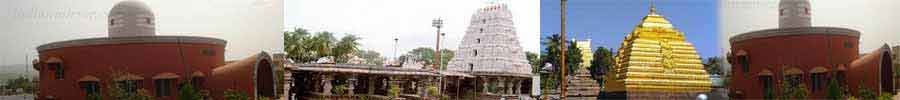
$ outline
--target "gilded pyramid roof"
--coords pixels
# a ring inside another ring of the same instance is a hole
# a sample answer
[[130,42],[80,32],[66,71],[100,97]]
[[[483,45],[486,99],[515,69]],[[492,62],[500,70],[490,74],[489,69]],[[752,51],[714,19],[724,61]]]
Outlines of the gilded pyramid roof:
[[609,80],[605,86],[606,91],[648,92],[709,92],[711,84],[708,75],[704,69],[700,58],[692,44],[686,41],[683,33],[674,28],[672,24],[660,14],[658,14],[654,6],[651,6],[650,13],[644,17],[631,33],[626,36],[618,51],[615,60],[616,64],[605,77]]

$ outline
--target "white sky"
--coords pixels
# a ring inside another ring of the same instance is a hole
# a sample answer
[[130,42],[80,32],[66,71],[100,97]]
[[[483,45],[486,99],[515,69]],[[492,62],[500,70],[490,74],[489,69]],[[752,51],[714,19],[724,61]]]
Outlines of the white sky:
[[[887,43],[892,44],[900,43],[900,28],[898,22],[900,22],[900,13],[896,12],[900,9],[900,1],[896,0],[811,0],[812,26],[823,26],[840,27],[853,29],[861,32],[860,43],[860,52],[869,52]],[[720,30],[722,34],[720,40],[724,51],[730,48],[728,39],[732,36],[742,33],[763,29],[778,28],[778,23],[777,14],[778,0],[723,0],[720,5]]]
[[[402,54],[407,51],[419,47],[434,47],[436,35],[435,28],[431,27],[431,20],[440,17],[446,21],[441,31],[446,33],[446,37],[442,38],[441,48],[456,50],[469,24],[471,15],[487,1],[481,0],[284,0],[284,13],[285,17],[284,30],[291,30],[296,27],[305,28],[312,32],[327,31],[336,33],[336,39],[348,34],[352,34],[362,37],[361,44],[361,49],[378,51],[385,57],[394,57],[394,38],[399,38],[399,47],[398,54]],[[539,51],[540,7],[538,0],[510,0],[506,1],[513,14],[513,19],[520,42],[525,51],[535,52]]]
[[[283,20],[281,0],[145,0],[145,2],[156,14],[156,27],[158,35],[181,35],[215,37],[228,41],[225,53],[228,60],[240,59],[262,51],[277,52],[282,51],[281,27]],[[106,21],[108,12],[113,5],[122,0],[1,0],[0,6],[0,44],[0,65],[21,64],[26,64],[25,56],[30,56],[33,60],[37,55],[36,47],[43,44],[58,41],[96,37],[106,37],[107,31]]]

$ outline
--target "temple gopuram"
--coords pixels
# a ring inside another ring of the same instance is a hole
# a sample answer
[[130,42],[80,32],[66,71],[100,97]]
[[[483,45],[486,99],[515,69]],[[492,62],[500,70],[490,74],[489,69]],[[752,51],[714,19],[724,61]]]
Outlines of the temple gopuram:
[[626,36],[615,58],[615,64],[605,77],[609,81],[605,81],[603,97],[622,99],[649,99],[660,100],[683,99],[692,99],[701,93],[706,93],[710,91],[711,83],[709,76],[704,69],[700,58],[691,43],[687,42],[683,33],[674,28],[672,24],[661,15],[657,13],[655,6],[651,4],[651,8],[649,14],[644,17],[631,33]]

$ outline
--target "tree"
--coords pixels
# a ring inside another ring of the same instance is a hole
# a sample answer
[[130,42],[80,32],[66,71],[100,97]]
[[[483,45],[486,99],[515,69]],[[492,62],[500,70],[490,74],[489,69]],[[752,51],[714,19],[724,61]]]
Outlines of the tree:
[[567,72],[569,76],[573,76],[575,75],[574,73],[578,70],[581,65],[581,62],[583,62],[581,51],[581,50],[576,47],[576,42],[572,41],[565,41],[568,43],[567,46],[566,60],[568,68]]
[[285,52],[289,55],[286,57],[296,62],[308,62],[316,60],[318,58],[315,54],[314,56],[310,43],[307,43],[312,40],[310,34],[307,30],[300,28],[296,28],[295,30],[286,32],[283,33],[284,44],[283,44]]
[[378,65],[383,65],[385,58],[382,57],[381,54],[375,51],[367,50],[358,50],[356,53],[356,55],[363,59],[365,59],[365,63],[367,64]]
[[352,34],[348,34],[348,35],[341,38],[336,44],[332,50],[334,51],[332,52],[336,58],[337,59],[335,59],[337,63],[347,63],[347,62],[351,57],[349,54],[357,52],[359,43],[357,41],[362,39]]
[[710,57],[708,58],[707,58],[703,65],[705,70],[706,70],[708,74],[715,75],[722,75],[722,62],[720,58],[721,57]]
[[606,73],[610,67],[614,66],[615,63],[614,60],[615,59],[611,50],[611,49],[606,48],[602,47],[597,47],[597,48],[593,53],[593,61],[591,61],[591,66],[589,66],[589,69],[594,80],[596,80],[601,86],[603,85],[603,81],[602,76],[606,74]]
[[[541,78],[543,82],[541,87],[548,89],[556,88],[559,81],[560,75],[559,68],[561,64],[559,63],[560,53],[559,46],[560,48],[559,42],[560,36],[557,34],[545,37],[541,44],[544,48],[543,52],[540,57],[542,61],[541,62],[541,66],[546,66],[548,63],[554,67],[553,69],[557,69],[550,72],[549,75],[542,75]],[[578,68],[581,62],[581,57],[580,50],[575,47],[574,41],[567,41],[568,45],[567,46],[566,61],[568,69],[568,73],[575,73],[574,72],[575,68]],[[573,75],[575,74],[568,74]]]
[[[419,47],[410,51],[403,55],[400,59],[403,60],[407,59],[411,59],[412,61],[421,62],[426,66],[424,67],[431,67],[434,63],[434,49],[425,47]],[[452,60],[453,57],[455,52],[451,50],[443,49],[441,51],[441,64],[440,69],[446,69],[446,66],[450,60]]]
[[538,69],[541,69],[541,58],[539,58],[539,55],[532,52],[526,52],[526,58],[528,61],[530,66],[532,67],[533,71],[532,73],[537,73],[541,70]]
[[843,89],[841,88],[839,83],[838,83],[836,78],[832,78],[829,83],[827,87],[827,91],[826,94],[827,99],[835,100],[842,99],[843,99],[844,95],[843,93]]
[[303,63],[316,61],[319,58],[331,56],[335,57],[336,63],[346,63],[350,58],[349,54],[357,52],[359,44],[358,42],[361,38],[351,34],[343,37],[339,40],[335,39],[332,32],[323,31],[312,34],[306,30],[301,28],[296,28],[295,30],[286,32],[283,33],[284,37],[284,49],[287,53],[287,57],[293,61]]
[[202,97],[199,91],[190,84],[188,83],[181,83],[180,86],[179,91],[178,100],[201,100],[202,98]]

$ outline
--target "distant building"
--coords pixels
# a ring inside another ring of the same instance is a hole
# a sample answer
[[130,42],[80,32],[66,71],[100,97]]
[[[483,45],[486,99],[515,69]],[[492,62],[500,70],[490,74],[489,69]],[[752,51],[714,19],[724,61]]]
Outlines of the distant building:
[[808,0],[781,0],[779,8],[779,28],[761,30],[740,34],[730,38],[731,50],[727,58],[733,68],[730,75],[729,88],[732,99],[752,99],[775,98],[783,97],[786,88],[800,88],[804,87],[809,90],[808,94],[810,99],[825,99],[827,92],[827,86],[832,79],[837,80],[839,85],[843,88],[842,92],[858,96],[861,87],[867,88],[876,94],[887,93],[893,94],[895,92],[892,84],[893,80],[891,51],[887,45],[864,54],[859,54],[859,40],[860,32],[852,29],[833,27],[820,27],[810,26],[810,5]]
[[[194,86],[212,99],[224,99],[224,92],[231,90],[246,94],[252,98],[263,97],[276,98],[274,66],[269,55],[265,52],[256,54],[242,60],[226,62],[224,56],[226,41],[221,39],[204,37],[182,36],[157,36],[155,32],[155,15],[144,2],[133,0],[126,0],[115,4],[110,11],[108,23],[109,37],[81,39],[55,42],[42,45],[36,48],[40,57],[34,64],[34,69],[39,70],[39,90],[36,99],[41,100],[81,100],[86,99],[91,95],[104,95],[108,93],[110,86],[120,87],[125,93],[134,94],[144,90],[159,100],[177,100],[179,83],[189,84]],[[114,99],[107,96],[103,98]]]
[[572,39],[575,41],[575,45],[581,52],[580,51],[582,61],[580,64],[580,66],[586,68],[590,66],[591,66],[591,62],[593,61],[593,53],[591,45],[591,39],[580,40],[576,40]]

